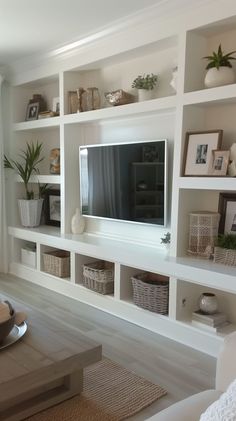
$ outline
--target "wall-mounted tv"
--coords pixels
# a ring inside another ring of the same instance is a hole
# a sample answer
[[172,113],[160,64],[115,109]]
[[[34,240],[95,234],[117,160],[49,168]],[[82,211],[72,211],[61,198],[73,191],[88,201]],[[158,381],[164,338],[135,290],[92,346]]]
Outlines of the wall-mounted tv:
[[100,218],[106,218],[141,223],[155,224],[162,226],[166,226],[167,202],[167,140],[159,140],[118,143],[80,146],[80,194],[82,215]]

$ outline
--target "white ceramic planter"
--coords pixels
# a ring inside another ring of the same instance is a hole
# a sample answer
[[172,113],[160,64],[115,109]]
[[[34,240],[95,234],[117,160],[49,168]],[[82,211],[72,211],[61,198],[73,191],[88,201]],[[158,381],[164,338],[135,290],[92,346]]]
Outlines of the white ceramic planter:
[[206,74],[204,82],[205,86],[205,87],[209,88],[231,84],[235,82],[235,74],[233,69],[225,66],[223,66],[218,69],[214,67],[214,68],[209,69]]
[[26,227],[35,227],[40,225],[41,213],[42,211],[43,199],[35,199],[31,200],[19,199],[18,202],[21,224]]
[[142,89],[138,89],[138,101],[140,102],[148,100],[153,99],[153,90]]

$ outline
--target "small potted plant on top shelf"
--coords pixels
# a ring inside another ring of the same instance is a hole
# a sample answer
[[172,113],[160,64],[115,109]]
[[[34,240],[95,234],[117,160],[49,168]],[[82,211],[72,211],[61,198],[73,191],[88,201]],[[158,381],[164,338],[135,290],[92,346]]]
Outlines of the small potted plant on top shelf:
[[36,199],[34,191],[30,186],[30,178],[34,175],[38,175],[39,173],[38,164],[45,158],[41,157],[42,145],[37,142],[35,146],[33,142],[31,144],[27,143],[26,151],[22,151],[19,155],[21,162],[8,158],[4,154],[4,167],[8,169],[12,169],[19,175],[23,182],[25,190],[25,199],[18,199],[18,203],[19,207],[20,217],[22,225],[26,227],[34,227],[39,225],[41,216],[43,201],[42,194],[44,190],[38,182],[38,196]]
[[145,75],[140,75],[136,78],[134,80],[132,84],[132,88],[134,88],[138,89],[138,98],[140,102],[146,100],[148,100],[152,98],[152,93],[154,88],[157,84],[158,78],[158,76],[152,73],[150,74]]
[[213,51],[212,55],[204,57],[203,58],[208,60],[209,62],[206,67],[207,72],[205,78],[204,82],[206,87],[209,88],[235,83],[235,74],[232,68],[231,60],[235,60],[236,58],[232,56],[236,51],[232,51],[224,55],[220,44],[217,52]]
[[216,245],[214,249],[214,262],[219,263],[220,263],[231,266],[236,266],[236,234],[232,234],[228,233],[230,234],[223,234],[219,235],[217,241]]

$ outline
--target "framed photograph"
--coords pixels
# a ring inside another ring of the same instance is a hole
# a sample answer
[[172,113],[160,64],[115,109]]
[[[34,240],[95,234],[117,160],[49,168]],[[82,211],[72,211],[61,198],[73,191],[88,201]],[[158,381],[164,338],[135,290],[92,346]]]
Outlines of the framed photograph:
[[52,111],[58,114],[59,116],[60,112],[60,99],[59,97],[55,97],[54,99],[53,97]]
[[213,150],[212,153],[213,154],[212,161],[212,166],[210,171],[210,175],[215,176],[226,176],[229,162],[230,151],[217,150]]
[[213,131],[201,132],[187,132],[186,135],[185,151],[184,162],[184,176],[209,176],[211,171],[212,163],[213,150],[220,149],[222,141],[223,130],[211,130]]
[[45,221],[46,225],[59,226],[60,226],[61,216],[61,211],[60,194],[60,190],[52,189],[48,189],[45,193]]
[[142,149],[142,158],[143,162],[158,162],[158,151],[156,146],[154,145],[144,145]]
[[234,193],[220,193],[219,200],[219,205],[218,210],[221,216],[220,218],[219,229],[219,233],[222,234],[230,233],[232,234],[236,234],[236,194]]
[[26,121],[34,120],[38,119],[39,109],[39,102],[34,102],[36,103],[32,103],[28,104],[27,108],[26,117]]

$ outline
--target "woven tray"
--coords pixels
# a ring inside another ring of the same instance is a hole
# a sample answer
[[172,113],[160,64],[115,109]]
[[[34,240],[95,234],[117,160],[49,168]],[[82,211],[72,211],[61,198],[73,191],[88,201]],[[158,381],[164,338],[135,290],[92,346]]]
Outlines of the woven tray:
[[57,251],[47,252],[43,253],[43,255],[44,271],[53,275],[61,278],[65,278],[70,276],[70,256],[69,252],[61,250],[55,250]]
[[169,282],[168,278],[163,276],[147,273],[143,273],[131,277],[133,289],[133,297],[134,303],[138,306],[148,310],[154,312],[165,315],[168,314],[169,290]]
[[100,260],[94,262],[83,265],[83,285],[87,288],[97,292],[101,294],[112,294],[114,291],[114,267],[113,263],[108,262]]
[[227,249],[219,247],[215,247],[214,250],[214,262],[217,263],[223,263],[221,264],[232,266],[236,266],[236,250]]

